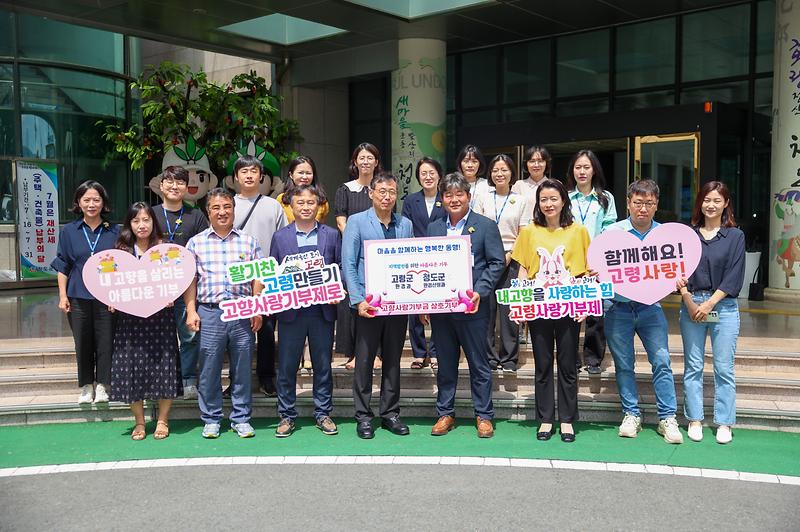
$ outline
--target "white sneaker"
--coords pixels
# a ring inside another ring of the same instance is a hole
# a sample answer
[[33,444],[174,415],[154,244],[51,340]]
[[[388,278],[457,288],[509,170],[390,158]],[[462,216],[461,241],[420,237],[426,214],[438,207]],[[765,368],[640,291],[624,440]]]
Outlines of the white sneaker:
[[188,400],[196,399],[198,396],[197,387],[194,385],[185,385],[184,390],[183,399]]
[[80,395],[78,399],[78,404],[88,404],[92,403],[93,399],[94,392],[94,388],[92,384],[88,384],[81,387],[81,391]]
[[109,396],[107,390],[106,385],[98,383],[96,387],[94,403],[109,403]]
[[717,443],[722,444],[726,444],[732,442],[732,434],[731,427],[727,426],[719,426],[716,435],[716,439]]
[[657,430],[659,434],[663,436],[666,442],[672,444],[683,444],[683,438],[676,420],[674,416],[659,421]]
[[637,437],[638,433],[641,429],[641,417],[626,413],[620,426],[618,434],[620,437],[633,438]]
[[701,421],[690,421],[688,427],[687,432],[689,439],[695,442],[700,442],[703,438],[703,429]]

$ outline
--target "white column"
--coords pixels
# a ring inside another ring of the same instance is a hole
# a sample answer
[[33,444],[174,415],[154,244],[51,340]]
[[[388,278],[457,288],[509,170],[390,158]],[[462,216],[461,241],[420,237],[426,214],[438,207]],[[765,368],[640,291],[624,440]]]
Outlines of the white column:
[[423,156],[432,157],[444,165],[446,121],[446,46],[443,40],[410,38],[400,40],[398,48],[399,56],[398,69],[392,72],[392,87],[390,100],[392,121],[391,136],[391,168],[399,181],[399,206],[407,194],[421,189],[415,177],[415,167],[417,160]]
[[773,124],[771,170],[771,198],[769,273],[769,286],[765,294],[768,299],[795,302],[800,301],[800,277],[797,273],[800,268],[800,156],[800,0],[777,0],[776,5],[775,46],[773,88]]

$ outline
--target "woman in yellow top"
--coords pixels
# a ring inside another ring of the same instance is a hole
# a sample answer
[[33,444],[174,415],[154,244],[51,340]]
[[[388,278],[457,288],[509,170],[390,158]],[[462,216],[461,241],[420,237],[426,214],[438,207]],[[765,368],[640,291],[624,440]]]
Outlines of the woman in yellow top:
[[[590,240],[586,228],[580,224],[574,223],[567,191],[560,181],[545,179],[537,188],[533,216],[533,223],[522,228],[512,251],[512,259],[520,264],[519,279],[536,279],[546,286],[568,282],[568,278],[581,276],[588,272],[586,256]],[[568,443],[575,441],[575,433],[572,423],[578,419],[577,404],[577,354],[580,323],[585,317],[575,318],[566,316],[558,319],[536,319],[528,322],[532,340],[535,365],[535,390],[536,414],[541,423],[536,438],[540,440],[549,440],[554,433],[555,411],[553,383],[554,340],[557,347],[558,381],[558,404],[561,440]]]
[[[301,155],[290,162],[288,169],[289,186],[296,185],[313,185],[319,187],[321,186],[318,180],[316,168],[314,160],[307,156]],[[290,203],[283,201],[284,197],[284,193],[280,193],[276,198],[283,208],[288,225],[294,222],[294,216],[292,212]],[[316,216],[316,220],[323,223],[329,212],[329,206],[327,200],[323,200]]]

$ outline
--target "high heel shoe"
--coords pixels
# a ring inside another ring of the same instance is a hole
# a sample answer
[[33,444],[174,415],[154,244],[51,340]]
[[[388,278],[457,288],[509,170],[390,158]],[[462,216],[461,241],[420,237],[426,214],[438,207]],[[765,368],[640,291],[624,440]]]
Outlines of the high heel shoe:
[[[575,440],[575,433],[573,432],[565,432],[564,433],[563,428],[560,433],[560,437],[562,441],[562,442],[569,443],[573,443]],[[574,427],[573,430],[574,432]]]
[[541,431],[537,432],[536,436],[537,440],[542,441],[546,441],[550,439],[555,433],[555,428],[554,426],[548,431]]

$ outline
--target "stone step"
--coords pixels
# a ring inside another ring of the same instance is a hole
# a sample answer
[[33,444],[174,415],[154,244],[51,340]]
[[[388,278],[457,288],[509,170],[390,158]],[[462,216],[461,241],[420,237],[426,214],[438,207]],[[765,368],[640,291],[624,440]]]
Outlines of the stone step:
[[[133,420],[129,407],[120,403],[97,405],[76,405],[75,393],[63,395],[19,397],[16,404],[9,404],[9,398],[0,398],[0,426],[43,423]],[[737,428],[800,432],[800,402],[739,399],[737,403]],[[620,404],[617,397],[605,394],[579,393],[579,405],[580,420],[590,421],[619,422],[622,416]],[[502,392],[494,395],[496,419],[535,420],[535,400],[533,395],[517,396]],[[404,395],[400,402],[402,415],[406,417],[429,417],[432,425],[435,419],[435,394]],[[353,417],[353,399],[345,390],[334,390],[334,419]],[[171,419],[200,419],[196,400],[175,400],[171,412]],[[276,400],[258,396],[253,399],[253,416],[257,418],[275,418],[277,414]],[[472,405],[468,390],[458,390],[456,400],[456,409],[460,424],[471,423]],[[655,411],[655,400],[653,396],[641,395],[640,404],[645,423],[654,424],[658,421]],[[299,390],[297,408],[300,416],[309,417],[313,415],[313,401],[310,390]],[[157,408],[151,401],[146,406],[146,415],[155,421]],[[372,405],[373,411],[378,412],[378,395],[375,389]],[[223,412],[230,413],[230,400],[225,400]],[[683,428],[686,424],[682,417],[679,398],[679,420]],[[707,407],[708,423],[712,416]]]
[[[23,372],[19,371],[0,370],[0,397],[5,398],[70,394],[76,394],[78,389],[77,376],[74,369],[63,367],[61,372],[54,372],[49,368],[32,368]],[[763,400],[800,401],[800,374],[779,372],[737,371],[737,397],[744,399]],[[506,391],[516,394],[533,393],[534,371],[532,367],[524,367],[514,374],[506,372],[493,372],[493,390]],[[404,394],[421,392],[434,394],[436,389],[436,373],[429,368],[418,370],[402,368],[401,373],[401,388]],[[589,375],[583,371],[579,375],[579,391],[617,395],[617,386],[613,365],[605,368],[601,375]],[[334,390],[349,393],[352,389],[353,371],[335,366],[332,370]],[[636,377],[640,394],[651,395],[653,389],[649,367],[640,365]],[[297,383],[298,390],[312,389],[313,377],[311,371],[299,371]],[[469,390],[469,370],[463,363],[459,370],[458,390]],[[704,397],[713,398],[713,374],[709,371],[704,376]],[[673,368],[677,395],[682,396],[682,366],[676,364]],[[380,370],[374,370],[374,382],[379,382]],[[254,375],[253,380],[253,391],[257,394],[258,384]],[[227,378],[227,370],[223,370],[223,377]]]

